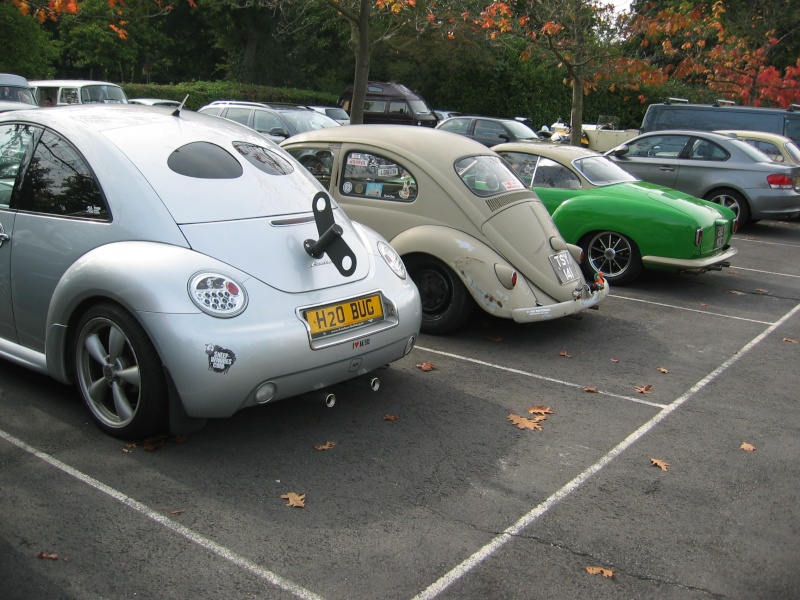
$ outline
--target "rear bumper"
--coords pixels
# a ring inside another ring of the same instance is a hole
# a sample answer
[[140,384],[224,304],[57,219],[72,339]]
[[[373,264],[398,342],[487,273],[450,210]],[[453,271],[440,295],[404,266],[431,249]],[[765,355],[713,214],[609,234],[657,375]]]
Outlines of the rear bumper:
[[516,309],[512,311],[512,317],[515,322],[525,323],[551,320],[577,314],[587,309],[596,308],[607,296],[609,292],[608,282],[597,285],[596,289],[592,291],[588,286],[584,286],[581,297],[574,300],[543,306]]
[[717,254],[711,256],[694,259],[680,259],[667,257],[649,256],[643,256],[642,261],[646,266],[653,267],[664,267],[685,270],[704,270],[727,261],[738,253],[738,248],[731,247],[726,250]]
[[794,190],[784,189],[775,189],[763,190],[746,190],[750,195],[751,200],[750,203],[751,215],[753,219],[771,219],[792,218],[800,216],[800,193]]

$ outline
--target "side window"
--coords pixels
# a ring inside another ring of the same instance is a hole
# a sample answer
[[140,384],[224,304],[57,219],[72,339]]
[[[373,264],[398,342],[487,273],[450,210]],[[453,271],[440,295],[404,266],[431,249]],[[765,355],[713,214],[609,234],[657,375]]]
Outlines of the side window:
[[479,120],[476,121],[474,133],[474,136],[489,139],[496,140],[496,143],[500,143],[507,140],[505,140],[499,136],[502,134],[507,134],[505,128],[500,124],[490,121]]
[[413,176],[402,166],[389,159],[368,153],[356,152],[351,152],[346,155],[345,160],[344,172],[340,182],[340,191],[344,196],[363,197],[404,202],[411,202],[415,200],[418,192],[417,183]]
[[269,133],[274,129],[279,128],[285,131],[286,129],[277,117],[271,113],[265,111],[257,110],[254,113],[253,129],[261,133]]
[[548,158],[541,158],[535,172],[532,183],[533,187],[543,187],[563,189],[580,189],[580,180],[573,172],[566,167]]
[[748,144],[752,145],[769,156],[774,162],[784,162],[784,158],[779,149],[774,143],[766,141],[756,140],[745,140]]
[[506,160],[514,171],[523,181],[527,187],[533,186],[533,175],[536,169],[537,163],[540,160],[538,156],[525,153],[515,152],[499,152],[500,156]]
[[785,118],[783,135],[790,138],[796,142],[800,143],[800,119],[792,116],[786,116]]
[[290,149],[289,152],[307,170],[328,189],[330,184],[333,161],[333,154],[331,150],[313,149]]
[[79,97],[77,88],[62,88],[60,95],[60,103],[73,104],[79,104]]
[[389,105],[389,113],[395,115],[403,115],[410,114],[410,108],[405,101],[392,101]]
[[688,136],[680,135],[653,135],[640,140],[629,146],[628,157],[656,158],[670,158],[675,159],[679,157],[689,138]]
[[230,107],[224,115],[225,118],[232,120],[239,123],[247,126],[249,123],[249,119],[253,109],[245,108],[240,108]]
[[16,208],[20,210],[60,216],[69,216],[97,220],[110,220],[110,214],[104,199],[91,172],[79,154],[62,138],[49,131],[44,131],[39,142],[36,146],[30,162],[19,183],[19,190],[14,203]]
[[440,129],[463,135],[466,135],[468,132],[470,121],[469,119],[460,119],[456,118],[454,119],[450,119],[443,123]]
[[699,139],[694,139],[692,145],[689,158],[695,160],[718,161],[724,161],[730,156],[724,149],[711,141]]
[[8,208],[10,203],[17,175],[34,143],[34,137],[38,131],[29,126],[17,124],[5,124],[0,126],[0,208]]
[[384,113],[386,106],[386,101],[365,100],[364,110],[365,112],[378,113]]

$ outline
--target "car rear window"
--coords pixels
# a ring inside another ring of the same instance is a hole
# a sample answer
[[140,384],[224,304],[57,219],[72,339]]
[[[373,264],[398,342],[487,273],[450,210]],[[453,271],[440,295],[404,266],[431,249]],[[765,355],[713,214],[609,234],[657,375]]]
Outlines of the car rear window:
[[180,147],[171,153],[167,161],[170,169],[179,174],[194,178],[207,179],[232,179],[240,177],[243,172],[242,166],[229,152],[217,145],[207,142],[193,142]]

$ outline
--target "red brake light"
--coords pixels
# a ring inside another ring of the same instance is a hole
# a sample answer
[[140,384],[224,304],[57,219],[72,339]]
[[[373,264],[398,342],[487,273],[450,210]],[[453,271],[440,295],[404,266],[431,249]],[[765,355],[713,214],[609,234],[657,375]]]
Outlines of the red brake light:
[[739,222],[737,217],[732,223],[732,233],[737,233],[739,229]]
[[767,176],[767,180],[771,188],[776,189],[791,189],[793,186],[793,181],[788,175],[784,174],[772,174]]
[[516,286],[517,280],[518,275],[516,270],[515,270],[512,275],[511,281],[512,285],[512,288]]
[[699,247],[702,246],[703,233],[703,229],[697,229],[696,232],[695,241],[695,245]]

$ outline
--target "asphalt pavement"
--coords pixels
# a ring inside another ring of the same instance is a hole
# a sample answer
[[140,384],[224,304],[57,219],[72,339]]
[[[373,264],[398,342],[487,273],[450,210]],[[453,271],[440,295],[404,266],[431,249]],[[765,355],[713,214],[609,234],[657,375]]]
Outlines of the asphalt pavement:
[[[422,337],[411,355],[380,372],[379,392],[354,384],[337,386],[335,408],[304,398],[246,410],[190,436],[129,444],[105,435],[93,424],[74,389],[0,361],[0,596],[4,599],[183,599],[187,598],[462,599],[800,599],[800,393],[800,221],[761,221],[733,238],[739,252],[730,268],[697,276],[650,272],[631,286],[614,288],[601,308],[582,317],[524,326],[477,314],[455,335]],[[304,508],[285,506],[288,493],[304,494]]]

